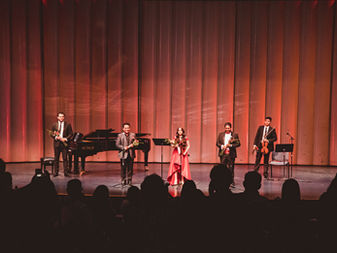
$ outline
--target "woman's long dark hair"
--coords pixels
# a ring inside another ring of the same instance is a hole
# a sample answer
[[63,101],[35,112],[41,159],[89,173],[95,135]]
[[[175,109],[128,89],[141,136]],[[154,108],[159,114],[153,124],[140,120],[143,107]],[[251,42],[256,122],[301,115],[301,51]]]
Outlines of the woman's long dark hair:
[[184,128],[177,128],[176,135],[176,139],[179,139],[179,133],[178,133],[180,129],[181,129],[183,133],[182,136],[183,140],[184,139],[186,135],[185,136],[185,132]]
[[[179,142],[179,146],[182,146],[180,147],[185,148],[187,144],[186,142],[186,138],[185,131],[183,128],[177,128],[177,130],[175,140],[178,144]],[[181,129],[183,133],[182,135],[182,139],[180,140],[178,131],[180,130]]]

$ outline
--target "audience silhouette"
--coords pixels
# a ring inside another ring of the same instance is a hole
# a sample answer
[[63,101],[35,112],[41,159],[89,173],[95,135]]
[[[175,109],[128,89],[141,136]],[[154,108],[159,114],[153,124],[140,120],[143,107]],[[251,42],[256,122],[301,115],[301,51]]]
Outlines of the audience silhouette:
[[92,213],[88,205],[85,201],[82,191],[82,185],[80,180],[76,179],[71,179],[73,180],[68,181],[66,189],[68,194],[65,198],[61,211],[61,234],[63,246],[63,250],[67,249],[73,251],[87,252],[91,252],[94,250],[93,247],[92,238],[94,238],[93,233],[93,218]]
[[3,159],[0,158],[0,173],[4,173],[6,170],[6,164]]
[[322,249],[322,252],[328,252],[332,249],[336,248],[335,243],[336,238],[337,234],[336,230],[337,224],[337,172],[327,189],[320,197],[319,201],[320,205],[319,206],[319,221],[318,226],[319,234],[318,232],[319,238],[319,248]]
[[112,202],[117,203],[115,198],[110,197],[108,186],[98,185],[91,196],[84,196],[81,181],[75,178],[67,182],[67,196],[58,195],[48,172],[42,174],[35,174],[29,184],[19,189],[13,189],[11,173],[4,171],[0,172],[0,215],[1,219],[0,234],[2,249],[11,248],[3,252],[24,252],[28,251],[41,252],[150,252],[204,252],[208,251],[221,252],[310,252],[315,251],[328,252],[336,248],[334,244],[337,222],[337,174],[318,201],[306,201],[301,199],[300,186],[296,179],[291,178],[284,181],[280,198],[270,201],[259,193],[261,186],[261,175],[254,171],[246,172],[243,183],[244,191],[240,193],[232,193],[230,186],[233,180],[230,172],[223,164],[213,165],[210,173],[209,196],[204,195],[198,188],[195,182],[191,180],[186,181],[182,188],[180,196],[173,198],[168,192],[167,186],[159,175],[151,174],[144,179],[140,187],[131,186],[118,208],[114,208]]

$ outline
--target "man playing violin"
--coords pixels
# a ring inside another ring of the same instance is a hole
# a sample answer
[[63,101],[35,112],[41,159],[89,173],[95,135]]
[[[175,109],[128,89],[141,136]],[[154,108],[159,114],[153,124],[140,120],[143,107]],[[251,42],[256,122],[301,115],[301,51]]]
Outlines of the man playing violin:
[[226,122],[224,126],[225,128],[225,132],[221,132],[218,136],[216,144],[219,149],[219,155],[221,164],[222,163],[231,171],[232,177],[232,184],[233,188],[235,186],[234,177],[234,165],[235,159],[237,156],[236,148],[240,146],[240,142],[238,134],[232,132],[232,126],[230,122]]
[[58,121],[52,126],[52,132],[51,136],[54,140],[54,144],[55,166],[55,174],[52,176],[58,176],[59,168],[59,161],[60,153],[62,153],[63,162],[64,176],[69,176],[69,168],[67,158],[67,145],[66,143],[68,140],[73,134],[72,128],[71,124],[65,121],[64,122],[65,115],[63,112],[59,112],[58,111],[57,116]]
[[262,155],[264,156],[264,171],[263,175],[266,179],[268,176],[269,160],[270,154],[274,149],[274,142],[277,141],[277,136],[275,128],[271,127],[271,123],[272,119],[271,117],[265,117],[264,125],[260,126],[259,127],[256,133],[256,135],[254,141],[253,151],[257,151],[256,152],[255,171],[258,171],[259,168]]

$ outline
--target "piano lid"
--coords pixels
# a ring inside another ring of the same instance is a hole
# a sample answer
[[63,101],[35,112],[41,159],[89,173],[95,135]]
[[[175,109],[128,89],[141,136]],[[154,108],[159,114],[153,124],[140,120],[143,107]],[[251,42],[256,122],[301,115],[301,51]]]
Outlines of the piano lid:
[[136,133],[136,135],[135,133],[136,137],[143,137],[148,135],[152,135],[149,133]]
[[[94,131],[89,133],[82,138],[85,139],[100,139],[113,138],[117,138],[117,137],[119,133],[115,132],[112,132],[115,130],[110,128],[111,129],[98,129]],[[138,138],[146,136],[151,135],[150,133],[149,133],[135,133],[137,139]]]
[[104,138],[115,137],[115,134],[117,133],[113,133],[111,132],[115,130],[111,128],[109,129],[98,129],[94,131],[89,133],[83,137],[83,139],[94,138]]

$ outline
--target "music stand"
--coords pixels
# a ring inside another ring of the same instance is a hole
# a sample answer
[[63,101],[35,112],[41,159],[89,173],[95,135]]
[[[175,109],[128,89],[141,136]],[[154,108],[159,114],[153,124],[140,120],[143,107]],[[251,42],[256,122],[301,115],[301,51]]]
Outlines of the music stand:
[[156,146],[160,146],[161,148],[161,179],[163,176],[163,150],[163,146],[170,146],[170,143],[167,142],[167,138],[152,138],[153,141]]
[[[293,152],[294,144],[276,144],[276,150],[274,151],[279,152],[283,152],[283,166],[285,166],[285,152],[289,152],[291,153]],[[290,167],[290,175],[292,178],[292,162],[288,168],[288,179],[289,177],[289,167]],[[289,161],[288,162],[289,164]]]

